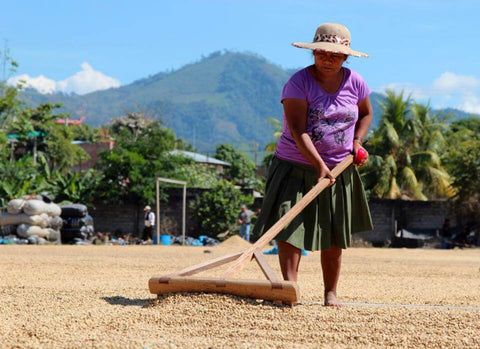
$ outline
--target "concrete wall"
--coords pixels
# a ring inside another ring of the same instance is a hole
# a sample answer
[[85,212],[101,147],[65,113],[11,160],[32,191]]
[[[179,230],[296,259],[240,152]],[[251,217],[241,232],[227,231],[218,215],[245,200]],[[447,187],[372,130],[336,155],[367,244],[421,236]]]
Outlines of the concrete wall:
[[[137,236],[143,231],[144,225],[144,206],[148,204],[152,207],[152,211],[156,214],[156,207],[155,202],[138,205],[125,203],[121,205],[108,205],[100,203],[94,203],[95,209],[89,211],[89,213],[94,219],[95,230],[102,232],[130,233]],[[183,189],[170,188],[164,190],[168,197],[168,202],[160,202],[160,212],[161,234],[182,235]],[[193,199],[195,195],[201,194],[206,189],[187,189],[186,208],[186,235],[195,235],[194,231],[195,223],[192,211],[189,207],[189,201]],[[155,223],[158,224],[158,216]]]
[[[446,216],[450,218],[452,227],[456,225],[455,216],[450,212],[447,203],[442,201],[411,201],[376,199],[370,199],[369,203],[374,225],[374,231],[359,233],[357,236],[365,240],[373,242],[383,242],[391,240],[396,224],[397,228],[411,228],[440,229]],[[89,212],[93,217],[96,231],[130,233],[137,235],[143,230],[144,222],[143,204],[137,206],[133,204],[107,205],[97,203],[94,210]],[[173,235],[181,235],[182,229],[182,189],[169,188],[165,191],[169,195],[168,203],[162,202],[160,207],[161,225],[161,232]],[[193,213],[189,207],[188,203],[194,196],[202,193],[206,189],[187,189],[187,213],[186,234],[193,236],[200,232],[195,231],[196,222],[193,217]],[[260,207],[262,199],[256,199],[252,209]],[[152,208],[155,213],[155,203],[148,203]]]
[[444,201],[412,201],[398,200],[376,199],[369,199],[369,205],[374,226],[374,231],[359,233],[357,236],[365,240],[373,242],[384,242],[391,239],[395,229],[399,229],[403,228],[408,229],[441,229],[445,218],[450,218],[452,226],[456,225],[455,216],[449,209],[449,205]]

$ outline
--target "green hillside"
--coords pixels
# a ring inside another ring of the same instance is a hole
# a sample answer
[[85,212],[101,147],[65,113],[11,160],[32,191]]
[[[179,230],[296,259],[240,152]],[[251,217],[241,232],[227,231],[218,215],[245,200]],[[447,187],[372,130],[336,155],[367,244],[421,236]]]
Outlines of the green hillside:
[[[24,98],[30,103],[51,102],[62,102],[64,106],[61,111],[71,113],[73,117],[84,115],[88,124],[94,126],[105,124],[113,117],[123,115],[125,110],[135,111],[140,110],[150,116],[162,118],[166,125],[172,128],[178,137],[182,137],[204,153],[213,153],[217,143],[230,143],[253,156],[253,142],[257,142],[259,151],[272,140],[272,130],[266,119],[271,116],[281,118],[282,108],[279,100],[282,88],[293,70],[285,70],[256,55],[230,52],[222,53],[216,52],[197,62],[174,71],[160,73],[118,88],[95,92],[81,96],[57,94],[53,95],[42,95],[33,90],[23,91]],[[374,115],[378,117],[380,111],[379,102],[384,96],[373,92],[371,98],[374,109]]]

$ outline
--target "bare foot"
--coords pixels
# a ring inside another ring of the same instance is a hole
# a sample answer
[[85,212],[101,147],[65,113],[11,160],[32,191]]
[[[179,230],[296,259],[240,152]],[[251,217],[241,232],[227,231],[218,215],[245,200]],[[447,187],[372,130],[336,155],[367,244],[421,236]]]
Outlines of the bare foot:
[[342,307],[341,303],[338,300],[334,291],[326,291],[325,294],[324,306],[335,307]]

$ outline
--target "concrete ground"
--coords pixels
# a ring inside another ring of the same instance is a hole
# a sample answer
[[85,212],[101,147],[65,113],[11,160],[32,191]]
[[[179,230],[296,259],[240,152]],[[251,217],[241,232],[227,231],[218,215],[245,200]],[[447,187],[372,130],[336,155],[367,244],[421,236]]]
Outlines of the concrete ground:
[[[480,250],[424,250],[353,248],[345,251],[339,291],[340,300],[347,304],[340,309],[322,307],[322,282],[319,253],[311,253],[302,259],[298,283],[302,294],[301,304],[294,308],[224,295],[202,294],[165,296],[158,299],[147,290],[150,276],[171,272],[243,248],[231,244],[224,247],[136,246],[0,246],[0,347],[46,347],[50,348],[65,347],[177,348],[268,347],[292,348],[315,347],[375,347],[480,348]],[[264,278],[255,263],[251,263],[239,276],[243,278]],[[266,256],[271,266],[280,274],[276,256]]]

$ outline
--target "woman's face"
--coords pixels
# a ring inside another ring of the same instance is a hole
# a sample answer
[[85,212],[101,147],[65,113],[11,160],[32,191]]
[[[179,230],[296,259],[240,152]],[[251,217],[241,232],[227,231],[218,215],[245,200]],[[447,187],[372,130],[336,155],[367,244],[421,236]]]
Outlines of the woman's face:
[[335,53],[317,50],[315,50],[314,53],[315,61],[315,65],[317,69],[326,74],[331,74],[339,72],[343,64],[347,58],[347,55],[339,53]]

